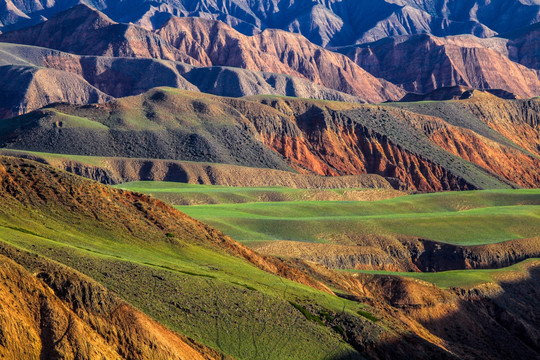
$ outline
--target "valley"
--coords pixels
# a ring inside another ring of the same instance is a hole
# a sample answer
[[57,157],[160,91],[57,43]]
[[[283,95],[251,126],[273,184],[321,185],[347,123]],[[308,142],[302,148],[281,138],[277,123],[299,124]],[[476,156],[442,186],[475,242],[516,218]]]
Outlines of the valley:
[[387,360],[507,360],[540,359],[540,115],[540,0],[254,0],[122,0],[0,0],[0,360],[171,360]]

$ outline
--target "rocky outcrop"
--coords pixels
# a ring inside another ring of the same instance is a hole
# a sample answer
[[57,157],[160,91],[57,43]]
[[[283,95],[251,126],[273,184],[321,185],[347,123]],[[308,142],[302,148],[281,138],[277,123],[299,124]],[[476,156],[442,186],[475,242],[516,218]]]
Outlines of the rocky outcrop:
[[491,269],[507,267],[530,258],[540,257],[540,243],[538,238],[512,240],[494,244],[474,246],[460,246],[411,237],[342,234],[345,239],[339,239],[338,242],[343,242],[347,245],[326,243],[307,243],[291,241],[274,241],[253,246],[258,252],[269,255],[310,261],[334,269],[379,270],[405,272],[436,272],[456,270],[479,269]]
[[[496,278],[495,282],[474,287],[470,289],[461,289],[443,290],[433,285],[417,280],[385,276],[359,275],[356,279],[361,285],[360,289],[365,294],[390,305],[394,311],[394,316],[407,323],[410,329],[447,349],[460,358],[465,359],[487,358],[494,359],[504,359],[537,358],[540,350],[539,333],[536,324],[538,317],[530,308],[536,306],[538,298],[530,295],[536,293],[538,284],[538,261],[533,261]],[[374,306],[380,306],[378,301],[374,301]]]
[[293,114],[290,118],[270,127],[263,116],[254,121],[265,143],[288,159],[297,170],[307,169],[322,175],[349,175],[361,172],[373,173],[398,179],[412,188],[424,191],[438,191],[448,189],[468,189],[485,186],[471,179],[485,175],[456,175],[461,170],[449,170],[458,163],[445,153],[440,153],[440,148],[431,146],[424,138],[425,134],[418,133],[414,123],[423,117],[416,114],[394,112],[386,108],[366,107],[342,111],[332,107],[318,106],[293,100],[282,99],[262,101],[276,109],[287,108]]
[[501,89],[525,98],[534,97],[540,95],[540,80],[537,72],[511,60],[500,52],[500,48],[505,48],[504,42],[494,40],[490,42],[484,42],[471,36],[461,36],[441,38],[430,35],[415,35],[384,39],[378,42],[363,45],[358,47],[346,48],[340,50],[373,75],[399,85],[409,92],[427,93],[439,88],[459,85],[480,89]]

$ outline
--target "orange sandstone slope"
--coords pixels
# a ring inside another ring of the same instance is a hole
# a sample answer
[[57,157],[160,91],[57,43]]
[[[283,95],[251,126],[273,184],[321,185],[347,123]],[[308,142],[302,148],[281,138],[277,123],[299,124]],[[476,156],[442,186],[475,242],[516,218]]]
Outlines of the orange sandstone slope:
[[341,54],[335,53],[313,44],[303,36],[279,30],[267,30],[252,36],[243,35],[222,22],[197,18],[171,18],[156,32],[164,39],[178,49],[207,66],[233,66],[252,70],[286,74],[302,77],[325,87],[357,96],[367,102],[379,102],[398,99],[405,93],[396,86],[385,81],[375,78]]
[[14,257],[33,270],[34,274],[7,257],[0,255],[0,308],[2,312],[0,319],[0,358],[7,359],[111,359],[165,359],[200,360],[221,358],[218,353],[170,331],[123,301],[93,280],[65,266],[19,252]]
[[490,127],[506,137],[522,148],[540,158],[540,102],[538,98],[524,101],[511,101],[509,102],[494,98],[491,98],[484,101],[477,101],[471,100],[463,103],[475,116]]

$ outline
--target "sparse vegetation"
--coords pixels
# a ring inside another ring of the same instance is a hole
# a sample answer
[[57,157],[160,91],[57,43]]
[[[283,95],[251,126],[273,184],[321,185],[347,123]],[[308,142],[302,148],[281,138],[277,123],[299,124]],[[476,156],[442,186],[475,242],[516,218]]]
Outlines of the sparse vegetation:
[[361,316],[373,322],[376,322],[380,320],[372,314],[368,312],[363,310],[359,310],[357,313]]

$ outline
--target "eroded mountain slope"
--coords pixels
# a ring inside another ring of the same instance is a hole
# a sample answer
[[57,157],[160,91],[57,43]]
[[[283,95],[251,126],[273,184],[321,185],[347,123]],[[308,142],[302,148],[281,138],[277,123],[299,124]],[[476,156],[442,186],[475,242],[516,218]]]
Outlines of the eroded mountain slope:
[[409,92],[428,93],[438,88],[459,85],[480,89],[501,89],[525,98],[534,97],[540,95],[540,80],[537,71],[526,67],[509,59],[505,43],[502,39],[479,39],[472,36],[458,36],[441,38],[426,34],[389,38],[356,47],[339,49],[359,65],[373,75],[387,80],[401,86]]
[[[379,102],[398,99],[405,94],[400,88],[383,80],[378,80],[343,55],[331,52],[315,45],[302,36],[280,31],[268,31],[252,37],[242,35],[221,22],[192,18],[188,20],[176,18],[172,18],[156,33],[148,31],[134,25],[120,24],[114,22],[101,13],[84,5],[80,5],[57,15],[46,22],[33,27],[0,35],[0,41],[40,46],[83,55],[117,56],[162,59],[180,61],[195,65],[234,66],[250,70],[278,73],[300,77],[327,88],[357,96],[365,102]],[[207,41],[212,38],[212,47]],[[212,31],[211,37],[208,31]]]
[[[199,161],[288,170],[293,168],[300,172],[331,176],[373,173],[398,180],[397,186],[426,191],[510,187],[533,187],[538,185],[538,158],[520,147],[476,117],[469,107],[482,103],[483,94],[469,102],[439,103],[445,107],[451,106],[451,113],[444,115],[431,115],[406,109],[407,105],[377,106],[271,97],[259,97],[240,99],[219,97],[164,88],[159,88],[139,96],[126,98],[107,104],[81,107],[59,105],[4,122],[3,146],[12,149],[95,156],[110,156]],[[515,117],[524,126],[538,117],[535,109],[538,101],[501,101],[502,106],[523,107],[529,115],[525,118]],[[427,107],[434,112],[440,105],[434,102]],[[505,164],[520,164],[509,172]]]
[[[264,73],[229,67],[194,67],[183,63],[165,60],[138,58],[118,58],[99,56],[81,56],[39,47],[5,43],[0,43],[0,64],[2,80],[5,84],[0,101],[1,112],[0,119],[20,115],[55,102],[63,102],[75,104],[102,103],[110,100],[114,97],[137,95],[157,86],[167,86],[194,91],[200,91],[225,96],[241,96],[263,94],[270,94],[332,100],[359,102],[359,98],[314,84],[308,80],[297,77],[271,73]],[[30,89],[36,83],[40,83],[38,92]]]

